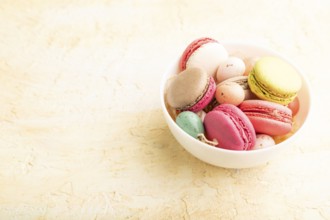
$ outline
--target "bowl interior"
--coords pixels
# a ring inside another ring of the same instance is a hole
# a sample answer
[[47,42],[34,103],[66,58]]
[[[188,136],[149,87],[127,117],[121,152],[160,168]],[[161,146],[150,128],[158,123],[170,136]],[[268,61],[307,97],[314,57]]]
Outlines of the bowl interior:
[[298,113],[295,117],[295,122],[294,126],[296,131],[293,135],[281,142],[271,147],[256,150],[246,151],[236,151],[223,149],[211,146],[201,142],[193,138],[187,134],[180,128],[176,124],[171,115],[166,107],[165,96],[167,80],[172,76],[179,72],[178,64],[179,62],[179,57],[176,59],[165,73],[162,80],[160,89],[161,106],[168,125],[172,133],[179,142],[185,149],[196,157],[206,162],[217,166],[231,168],[244,168],[256,166],[268,162],[273,157],[283,148],[291,143],[299,134],[306,122],[310,111],[311,101],[309,85],[305,76],[300,69],[289,60],[273,50],[263,47],[257,45],[237,42],[222,42],[223,45],[227,50],[230,56],[236,56],[244,59],[253,57],[272,56],[280,57],[290,63],[298,72],[301,76],[303,84],[301,89],[298,94],[298,96],[300,103],[300,108]]

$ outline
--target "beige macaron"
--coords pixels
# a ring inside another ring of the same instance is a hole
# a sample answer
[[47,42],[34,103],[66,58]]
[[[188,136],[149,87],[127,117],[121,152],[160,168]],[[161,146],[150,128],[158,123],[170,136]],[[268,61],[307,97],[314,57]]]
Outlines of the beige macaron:
[[170,80],[167,91],[166,96],[167,101],[170,106],[178,110],[187,110],[197,112],[203,109],[212,99],[214,95],[215,91],[215,83],[213,77],[209,76],[205,70],[198,68],[188,68],[181,72]]

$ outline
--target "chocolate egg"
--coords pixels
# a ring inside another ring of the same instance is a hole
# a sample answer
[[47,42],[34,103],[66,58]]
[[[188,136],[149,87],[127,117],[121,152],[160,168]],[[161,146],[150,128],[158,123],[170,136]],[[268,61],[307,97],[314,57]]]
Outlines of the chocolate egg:
[[189,111],[183,111],[185,112],[181,112],[176,118],[176,122],[179,127],[183,130],[190,135],[195,138],[200,134],[204,134],[204,128],[203,123],[201,119],[196,113]]
[[264,134],[257,134],[256,137],[256,142],[253,148],[252,148],[253,150],[260,149],[268,147],[275,145],[275,141],[274,140],[271,136]]
[[218,68],[216,76],[218,82],[221,82],[232,77],[239,76],[243,75],[243,74],[245,71],[245,66],[244,61],[237,57],[229,57],[228,59],[220,64]]
[[255,99],[257,99],[257,97],[250,89],[248,83],[248,77],[246,76],[236,76],[238,77],[233,77],[226,80],[221,83],[234,82],[240,85],[243,89],[245,93],[245,97],[244,100]]
[[243,101],[245,97],[245,93],[243,88],[238,84],[234,82],[224,82],[226,83],[221,83],[217,85],[215,96],[216,100],[221,104],[227,103],[228,104],[232,104],[236,106],[237,106]]

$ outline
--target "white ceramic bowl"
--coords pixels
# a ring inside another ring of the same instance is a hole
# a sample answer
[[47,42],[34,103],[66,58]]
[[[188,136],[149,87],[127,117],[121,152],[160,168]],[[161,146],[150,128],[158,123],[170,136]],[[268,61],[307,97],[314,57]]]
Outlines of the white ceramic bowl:
[[264,164],[271,160],[283,150],[288,148],[296,138],[301,138],[301,130],[305,125],[310,112],[311,102],[310,88],[305,76],[299,68],[294,65],[291,61],[273,50],[260,46],[254,44],[238,42],[222,42],[222,44],[227,50],[230,55],[234,55],[242,58],[255,57],[259,57],[269,55],[280,57],[288,62],[295,67],[300,74],[303,82],[302,87],[298,94],[300,105],[299,113],[296,116],[296,123],[298,126],[298,130],[292,136],[280,143],[270,147],[262,149],[247,151],[236,151],[217,148],[201,142],[195,139],[183,131],[174,121],[166,108],[164,95],[166,90],[166,85],[167,79],[173,75],[178,73],[178,67],[179,57],[175,62],[171,64],[168,70],[164,74],[162,79],[160,91],[161,105],[162,110],[167,123],[170,130],[179,143],[190,153],[201,160],[205,162],[216,166],[228,168],[246,168],[253,167]]

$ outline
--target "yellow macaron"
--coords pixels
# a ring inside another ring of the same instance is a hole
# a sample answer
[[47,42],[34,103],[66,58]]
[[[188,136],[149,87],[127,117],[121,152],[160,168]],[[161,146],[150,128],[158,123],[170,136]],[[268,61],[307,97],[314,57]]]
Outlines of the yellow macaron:
[[281,104],[286,105],[293,101],[296,96],[302,85],[302,81],[299,74],[294,67],[284,60],[280,58],[271,56],[267,56],[259,59],[255,64],[248,78],[248,83],[251,90],[255,95],[262,99],[274,102]]

